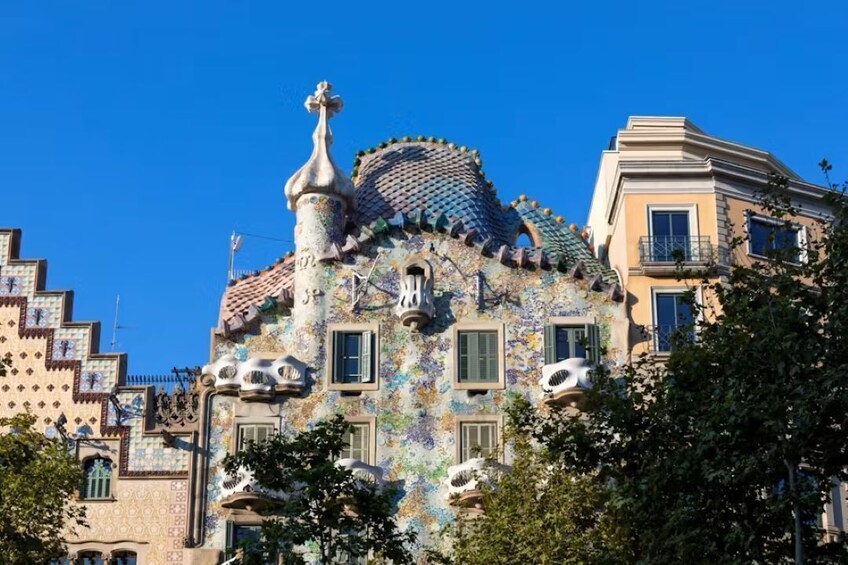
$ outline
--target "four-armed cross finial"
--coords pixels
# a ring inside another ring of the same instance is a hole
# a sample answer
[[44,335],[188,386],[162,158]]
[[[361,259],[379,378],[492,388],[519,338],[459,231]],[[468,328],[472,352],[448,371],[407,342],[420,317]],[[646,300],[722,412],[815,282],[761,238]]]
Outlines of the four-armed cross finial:
[[326,109],[326,115],[327,119],[331,118],[334,113],[340,112],[343,106],[341,97],[337,95],[331,97],[329,94],[332,89],[332,85],[326,81],[323,81],[318,84],[314,94],[308,96],[305,102],[305,106],[309,112],[316,112],[322,109]]

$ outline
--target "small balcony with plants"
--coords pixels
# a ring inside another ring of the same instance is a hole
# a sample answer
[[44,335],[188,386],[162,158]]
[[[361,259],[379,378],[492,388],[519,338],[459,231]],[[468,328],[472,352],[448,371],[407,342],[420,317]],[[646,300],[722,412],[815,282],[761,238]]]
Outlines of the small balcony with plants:
[[709,236],[665,235],[663,236],[642,236],[639,240],[639,264],[642,274],[651,275],[674,275],[679,264],[685,269],[703,271],[714,261],[713,248]]

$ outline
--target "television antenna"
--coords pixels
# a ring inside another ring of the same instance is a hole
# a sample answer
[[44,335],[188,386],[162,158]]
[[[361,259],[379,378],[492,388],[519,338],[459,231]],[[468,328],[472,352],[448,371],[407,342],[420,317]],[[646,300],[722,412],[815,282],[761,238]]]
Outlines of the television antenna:
[[110,350],[114,352],[116,347],[118,343],[117,339],[118,331],[121,327],[118,323],[119,306],[120,300],[120,296],[116,294],[115,311],[112,331],[112,335],[110,343]]

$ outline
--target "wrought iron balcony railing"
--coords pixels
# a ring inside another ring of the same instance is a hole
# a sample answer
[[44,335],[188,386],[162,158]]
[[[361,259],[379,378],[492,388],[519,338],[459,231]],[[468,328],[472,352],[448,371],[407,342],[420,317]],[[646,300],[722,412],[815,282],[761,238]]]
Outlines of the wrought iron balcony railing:
[[669,353],[677,343],[693,342],[695,339],[695,333],[694,328],[690,326],[664,325],[657,325],[655,326],[644,326],[644,331],[651,344],[651,351],[655,353]]
[[642,236],[639,241],[640,260],[641,264],[652,263],[666,263],[671,264],[681,261],[688,263],[707,263],[713,259],[713,250],[708,236]]

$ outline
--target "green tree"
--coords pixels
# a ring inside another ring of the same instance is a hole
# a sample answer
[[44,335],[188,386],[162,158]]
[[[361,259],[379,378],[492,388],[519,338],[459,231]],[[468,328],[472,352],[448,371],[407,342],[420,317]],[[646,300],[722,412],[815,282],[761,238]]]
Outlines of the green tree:
[[0,511],[0,563],[11,565],[26,565],[45,562],[64,553],[63,534],[77,526],[85,526],[85,508],[69,503],[70,496],[79,487],[83,474],[78,462],[60,441],[49,439],[34,429],[36,418],[30,414],[20,414],[10,418],[0,418]]
[[325,564],[364,557],[368,555],[397,564],[409,563],[412,559],[408,546],[414,542],[415,534],[411,531],[401,532],[393,517],[392,492],[379,490],[373,483],[356,478],[351,471],[334,464],[344,447],[349,426],[341,415],[327,421],[319,422],[313,429],[292,435],[278,434],[261,443],[250,443],[247,448],[224,459],[227,472],[236,472],[240,466],[252,472],[256,481],[269,490],[285,494],[265,509],[260,541],[243,546],[242,564],[265,563],[278,554],[286,565],[305,563],[309,553]]
[[544,450],[533,446],[527,435],[515,434],[514,438],[514,453],[512,469],[498,478],[496,486],[483,489],[483,514],[460,514],[448,533],[449,555],[433,555],[438,562],[468,565],[522,565],[530,563],[541,565],[561,565],[595,563],[616,563],[623,558],[619,553],[625,545],[616,540],[616,533],[603,511],[606,494],[594,475],[577,475],[569,472],[560,461],[550,458]]
[[[644,357],[614,376],[602,369],[595,372],[595,387],[587,393],[583,415],[537,414],[527,403],[516,408],[512,421],[558,456],[570,473],[596,473],[608,490],[607,512],[627,541],[628,560],[638,563],[827,563],[848,561],[844,542],[824,544],[817,520],[832,489],[832,478],[845,479],[848,460],[848,250],[848,210],[843,191],[835,190],[829,199],[834,219],[821,222],[821,233],[799,261],[798,250],[775,244],[768,260],[749,266],[735,265],[723,281],[702,281],[706,305],[689,300],[696,315],[697,341],[687,339],[687,331],[679,334],[666,364]],[[774,175],[760,198],[762,207],[789,230],[797,213],[787,195],[787,179]]]

